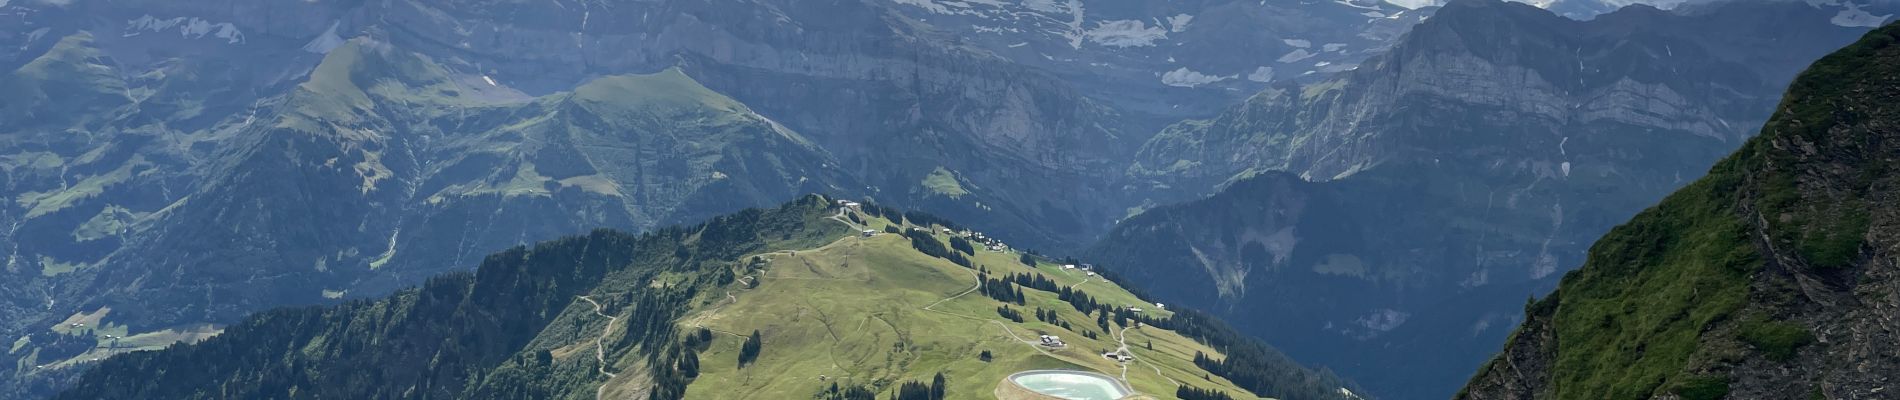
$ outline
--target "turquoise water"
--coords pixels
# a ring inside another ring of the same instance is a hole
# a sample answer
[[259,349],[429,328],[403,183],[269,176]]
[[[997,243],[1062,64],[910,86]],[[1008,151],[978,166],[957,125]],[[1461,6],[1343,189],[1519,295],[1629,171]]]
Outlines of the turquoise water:
[[1017,375],[1010,378],[1017,384],[1036,392],[1056,397],[1073,400],[1114,400],[1124,397],[1130,394],[1117,383],[1106,377],[1089,374],[1058,372],[1032,372]]

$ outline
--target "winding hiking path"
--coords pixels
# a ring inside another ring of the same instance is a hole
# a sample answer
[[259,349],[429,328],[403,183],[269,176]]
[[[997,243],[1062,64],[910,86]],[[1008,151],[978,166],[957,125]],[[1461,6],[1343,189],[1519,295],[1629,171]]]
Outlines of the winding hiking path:
[[[596,337],[596,357],[598,362],[597,371],[608,376],[609,380],[618,376],[614,373],[606,370],[607,362],[605,359],[604,341],[610,332],[614,324],[618,322],[618,317],[608,315],[603,312],[603,308],[599,303],[587,296],[576,296],[589,303],[593,306],[595,314],[602,317],[608,318],[609,321],[603,329],[600,335]],[[604,392],[608,384],[607,382],[603,382],[597,389],[596,398],[598,400],[604,398]]]
[[[936,311],[932,308],[943,303],[963,296],[978,290],[982,287],[982,282],[979,280],[969,289],[955,295],[942,299],[922,308],[926,311]],[[971,271],[973,278],[980,279],[980,275],[976,271]]]
[[[1123,327],[1117,334],[1118,346],[1117,352],[1127,353],[1132,356],[1135,353],[1126,345],[1126,332],[1133,327]],[[1146,357],[1135,357],[1134,362],[1142,362],[1149,366],[1154,371],[1156,375],[1165,379],[1177,386],[1181,386],[1181,383],[1165,375],[1153,362],[1145,362]],[[1123,366],[1123,373],[1122,380],[1127,383],[1126,373],[1128,368],[1125,363]]]
[[1035,341],[1025,340],[1019,336],[1005,324],[999,321],[932,309],[936,306],[948,301],[956,299],[973,292],[981,288],[980,274],[976,271],[970,271],[973,278],[979,280],[969,289],[940,300],[921,308],[922,311],[932,312],[978,321],[985,321],[994,324],[1000,328],[1008,335],[1015,340],[1029,346],[1040,353],[1050,357],[1057,357],[1056,355],[1045,350]]

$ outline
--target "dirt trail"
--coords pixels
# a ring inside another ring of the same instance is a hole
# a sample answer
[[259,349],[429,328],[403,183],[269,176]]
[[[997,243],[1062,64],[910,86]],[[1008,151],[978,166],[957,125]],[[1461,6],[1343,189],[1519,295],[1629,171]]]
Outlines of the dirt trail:
[[[594,308],[595,314],[609,319],[608,324],[603,329],[600,335],[596,337],[596,357],[598,362],[597,371],[607,376],[609,381],[618,376],[614,373],[606,370],[607,362],[605,358],[605,354],[604,341],[611,331],[613,325],[618,322],[618,317],[608,315],[604,313],[601,305],[597,302],[587,296],[576,296],[591,304]],[[603,382],[597,390],[596,397],[597,400],[604,398],[604,392],[608,384],[607,382]]]
[[[1124,327],[1117,333],[1119,346],[1117,351],[1131,355],[1135,353],[1126,345],[1126,332],[1133,327]],[[1173,379],[1162,373],[1162,371],[1151,362],[1144,363],[1154,370],[1156,375],[1165,379],[1177,386],[1181,386],[1180,382]],[[1127,376],[1126,378],[1127,367],[1124,362],[1123,369],[1123,373],[1122,380],[1127,384]],[[1135,357],[1135,362],[1144,362],[1145,357]]]

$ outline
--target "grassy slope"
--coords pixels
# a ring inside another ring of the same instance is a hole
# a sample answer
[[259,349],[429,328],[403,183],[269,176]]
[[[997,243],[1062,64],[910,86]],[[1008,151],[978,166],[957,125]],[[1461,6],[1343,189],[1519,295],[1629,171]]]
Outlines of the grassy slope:
[[[749,290],[734,284],[729,301],[724,290],[709,291],[702,310],[682,320],[683,329],[702,326],[722,332],[712,348],[701,356],[704,373],[689,389],[689,398],[804,398],[829,386],[831,381],[887,387],[906,381],[927,381],[938,371],[950,377],[948,393],[957,398],[984,398],[1009,373],[1032,369],[1082,369],[1122,377],[1123,369],[1098,354],[1115,348],[1114,335],[1099,333],[1099,341],[1034,320],[1035,307],[1056,310],[1077,329],[1097,330],[1092,318],[1082,315],[1051,293],[1026,288],[1027,307],[1013,307],[1031,315],[1021,325],[999,317],[993,309],[1002,303],[975,293],[963,294],[974,286],[976,271],[915,252],[901,235],[881,234],[871,238],[847,237],[820,249],[772,254],[769,266],[759,272],[760,286]],[[1191,364],[1194,353],[1220,354],[1206,346],[1168,331],[1151,328],[1127,330],[1127,343],[1139,360],[1126,370],[1127,381],[1139,392],[1171,397],[1177,381],[1204,388],[1219,388],[1240,396],[1248,393],[1218,377],[1212,382],[1199,378],[1205,373]],[[1085,282],[1081,272],[1066,272],[1056,265],[1043,263],[1035,270],[1065,285],[1082,284],[1078,287],[1105,304],[1144,304],[1131,293],[1098,278]],[[980,251],[972,260],[996,274],[1032,272],[1012,254]],[[766,341],[759,361],[742,369],[736,366],[740,336],[759,330]],[[1062,336],[1070,346],[1047,354],[1019,339],[1034,340],[1040,330]],[[988,363],[978,360],[978,353],[988,350],[996,357]],[[888,221],[872,219],[871,228],[888,225]]]
[[1739,178],[1733,159],[1717,167],[1710,176],[1681,191],[1602,238],[1593,249],[1583,269],[1567,277],[1555,300],[1558,347],[1553,376],[1557,398],[1645,398],[1669,382],[1693,378],[1676,375],[1699,350],[1700,335],[1738,310],[1746,300],[1748,274],[1760,265],[1747,240],[1747,229],[1734,212],[1734,190]]
[[1772,358],[1783,358],[1810,338],[1802,329],[1743,311],[1750,303],[1750,281],[1763,265],[1755,234],[1795,251],[1796,262],[1813,269],[1839,268],[1859,255],[1867,225],[1864,208],[1872,207],[1854,191],[1890,168],[1878,157],[1864,157],[1870,115],[1882,101],[1877,95],[1892,88],[1894,44],[1900,41],[1900,24],[1871,32],[1862,41],[1814,63],[1791,87],[1777,115],[1737,153],[1713,167],[1710,174],[1610,232],[1593,247],[1584,267],[1566,276],[1556,293],[1532,306],[1530,313],[1555,317],[1556,347],[1547,396],[1562,399],[1638,398],[1694,392],[1718,396],[1727,391],[1726,377],[1696,375],[1686,370],[1700,360],[1738,359],[1735,339],[1745,341]]

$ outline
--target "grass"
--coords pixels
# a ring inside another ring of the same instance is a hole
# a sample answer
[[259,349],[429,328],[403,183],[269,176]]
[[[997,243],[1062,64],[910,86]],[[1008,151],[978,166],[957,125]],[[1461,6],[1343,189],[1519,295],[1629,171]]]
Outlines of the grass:
[[[132,334],[127,326],[106,320],[112,311],[111,307],[103,307],[90,313],[76,313],[50,328],[51,331],[63,334],[91,336],[97,343],[94,349],[64,360],[45,360],[49,367],[58,368],[75,365],[96,358],[102,359],[120,353],[163,349],[175,343],[195,343],[222,333],[222,328],[212,324],[192,324],[173,327],[151,332]],[[15,351],[27,344],[24,337],[15,344]],[[80,327],[72,327],[74,323],[84,324]]]
[[[195,343],[222,333],[222,329],[212,324],[193,324],[126,336],[116,341],[117,349],[131,351],[154,350],[161,349],[176,343]],[[110,344],[102,341],[102,345]]]
[[109,188],[129,180],[139,173],[152,167],[142,156],[135,155],[126,163],[107,173],[83,178],[71,186],[56,191],[27,193],[20,195],[16,202],[21,206],[28,209],[25,219],[36,218],[66,209],[82,201],[102,194]]
[[104,114],[108,108],[117,107],[130,102],[125,96],[126,86],[115,70],[101,61],[102,54],[93,46],[93,37],[88,33],[81,32],[63,38],[44,54],[21,66],[8,75],[0,75],[0,92],[7,93],[9,100],[6,105],[0,105],[0,117],[9,118],[9,122],[20,123],[52,122],[61,120],[94,118],[94,114]]
[[1733,210],[1735,188],[1741,183],[1736,159],[1731,159],[1716,167],[1708,177],[1685,188],[1606,235],[1591,250],[1583,268],[1564,278],[1554,320],[1559,339],[1552,377],[1557,399],[1648,398],[1679,373],[1700,348],[1701,334],[1736,311],[1747,300],[1747,275],[1760,264],[1747,240],[1746,228]]
[[[1121,377],[1122,368],[1100,356],[1098,350],[1115,349],[1114,334],[1100,334],[1096,340],[1031,319],[1021,325],[998,317],[994,308],[1003,304],[974,292],[944,301],[973,287],[975,271],[914,251],[901,235],[883,234],[869,238],[848,237],[820,248],[773,255],[767,267],[756,274],[762,283],[749,291],[739,284],[709,292],[706,304],[682,321],[682,329],[704,326],[721,332],[711,347],[700,355],[703,373],[688,389],[688,398],[808,398],[835,382],[885,389],[909,380],[927,381],[939,371],[951,377],[949,395],[956,398],[987,397],[1007,374],[1030,369],[1082,369]],[[1128,381],[1139,392],[1168,396],[1176,388],[1171,379],[1202,387],[1220,388],[1232,393],[1246,393],[1220,377],[1208,382],[1191,362],[1194,352],[1221,353],[1175,333],[1150,327],[1128,330],[1128,344],[1141,361],[1129,365]],[[1018,262],[1016,254],[981,251],[971,259],[997,274],[1038,272],[1069,285],[1085,281],[1079,272],[1065,273],[1059,266],[1043,263],[1033,269]],[[1082,315],[1051,293],[1026,288],[1027,306],[1009,305],[1029,315],[1038,306],[1056,311],[1077,329],[1098,330],[1092,317]],[[1133,294],[1097,279],[1078,288],[1109,304],[1144,304]],[[765,341],[759,360],[741,370],[736,364],[740,336],[759,330]],[[1040,331],[1061,335],[1071,346],[1045,354],[1017,338],[1034,340]],[[977,355],[987,350],[994,356],[990,362],[979,361]],[[888,221],[870,218],[870,227],[889,226]],[[731,290],[736,302],[726,300],[725,290]]]
[[[75,313],[64,320],[51,327],[50,330],[57,333],[68,334],[72,334],[76,331],[83,331],[100,325],[104,320],[106,316],[110,315],[112,309],[109,307],[102,307],[90,313],[83,312]],[[85,325],[81,328],[75,328],[71,326],[76,323]]]
[[74,263],[62,262],[46,255],[39,255],[39,262],[41,266],[41,275],[47,277],[52,277],[76,271],[87,264],[81,263]]
[[1713,376],[1697,377],[1686,379],[1675,387],[1674,392],[1684,400],[1718,400],[1723,398],[1729,393],[1729,381],[1727,377]]
[[[1893,46],[1900,41],[1900,28],[1888,27],[1870,32],[1859,41],[1812,64],[1793,82],[1779,107],[1780,111],[1764,126],[1762,137],[1782,141],[1799,142],[1823,156],[1864,153],[1875,140],[1868,137],[1870,121],[1888,120],[1893,115],[1880,106],[1891,100],[1872,94],[1896,85]],[[1891,167],[1891,160],[1880,157],[1840,157],[1825,169],[1799,165],[1803,162],[1788,152],[1764,152],[1764,160],[1757,166],[1766,176],[1760,207],[1770,217],[1776,239],[1791,242],[1811,266],[1822,269],[1844,268],[1856,261],[1869,223],[1864,189]],[[1816,183],[1834,183],[1835,188],[1814,189]],[[1834,176],[1841,171],[1858,171],[1859,176]]]
[[[1827,269],[1851,266],[1859,255],[1868,225],[1864,189],[1869,178],[1888,168],[1889,160],[1869,155],[1866,120],[1884,120],[1883,97],[1866,94],[1895,86],[1892,45],[1900,42],[1900,28],[1891,26],[1869,33],[1862,41],[1812,64],[1791,86],[1776,116],[1735,154],[1717,164],[1706,176],[1610,232],[1591,249],[1585,266],[1564,278],[1552,308],[1540,305],[1537,310],[1554,314],[1557,347],[1552,373],[1552,397],[1564,399],[1630,399],[1655,397],[1664,387],[1685,399],[1717,399],[1728,395],[1727,378],[1686,374],[1692,359],[1720,359],[1725,338],[1703,338],[1710,332],[1725,332],[1732,324],[1736,338],[1775,360],[1788,361],[1800,347],[1814,341],[1812,334],[1797,324],[1758,317],[1738,318],[1734,315],[1748,301],[1751,276],[1761,265],[1748,221],[1758,214],[1769,222],[1766,231],[1777,242],[1789,243],[1813,267]],[[1803,156],[1781,149],[1807,146]]]
[[922,183],[923,187],[932,193],[947,196],[955,200],[970,193],[963,187],[955,174],[951,171],[942,167],[938,167],[923,179]]
[[76,229],[72,235],[75,240],[81,242],[117,236],[129,230],[138,219],[150,214],[146,213],[133,211],[117,205],[109,205]]
[[1805,328],[1798,324],[1784,321],[1773,321],[1758,317],[1744,319],[1738,333],[1739,339],[1765,354],[1769,359],[1780,362],[1790,360],[1799,348],[1813,342],[1815,337]]

